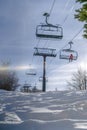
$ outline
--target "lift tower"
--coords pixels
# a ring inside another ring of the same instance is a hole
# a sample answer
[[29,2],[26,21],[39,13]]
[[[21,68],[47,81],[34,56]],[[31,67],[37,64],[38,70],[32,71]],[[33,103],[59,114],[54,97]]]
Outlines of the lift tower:
[[44,48],[34,48],[35,50],[34,55],[37,56],[43,56],[43,78],[42,91],[45,92],[46,90],[46,57],[56,57],[56,52],[55,54],[56,49]]

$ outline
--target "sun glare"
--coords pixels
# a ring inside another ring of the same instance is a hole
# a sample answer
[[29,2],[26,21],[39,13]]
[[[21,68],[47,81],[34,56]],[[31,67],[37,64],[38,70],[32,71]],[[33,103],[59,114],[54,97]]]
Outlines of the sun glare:
[[25,65],[23,66],[17,66],[13,69],[18,70],[23,70],[30,69],[30,67]]
[[0,71],[11,70],[21,71],[22,70],[33,69],[34,67],[33,66],[25,65],[22,65],[18,66],[10,66],[12,67],[8,66],[10,67],[5,67],[1,66],[0,69]]
[[87,70],[87,63],[86,62],[84,63],[82,62],[81,61],[80,66],[83,70]]

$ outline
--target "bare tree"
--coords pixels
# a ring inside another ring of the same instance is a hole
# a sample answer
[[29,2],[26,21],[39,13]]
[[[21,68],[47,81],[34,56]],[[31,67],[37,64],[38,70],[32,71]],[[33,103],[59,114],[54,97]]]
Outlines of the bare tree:
[[0,89],[2,89],[6,90],[11,91],[15,90],[18,85],[18,79],[15,71],[14,71],[10,69],[8,68],[10,68],[10,64],[8,63],[2,63],[1,67],[0,68]]
[[79,68],[76,73],[75,71],[72,75],[71,81],[67,81],[68,86],[74,89],[79,90],[86,90],[87,88],[87,74],[86,70],[81,70],[83,69]]

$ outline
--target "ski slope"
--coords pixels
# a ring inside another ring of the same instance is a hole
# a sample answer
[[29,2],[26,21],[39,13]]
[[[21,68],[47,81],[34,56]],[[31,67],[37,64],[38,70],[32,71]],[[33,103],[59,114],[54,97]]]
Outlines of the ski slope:
[[36,93],[29,93],[13,92],[9,92],[1,90],[0,91],[0,130],[85,130],[83,129],[87,130],[87,91],[63,91],[56,92]]

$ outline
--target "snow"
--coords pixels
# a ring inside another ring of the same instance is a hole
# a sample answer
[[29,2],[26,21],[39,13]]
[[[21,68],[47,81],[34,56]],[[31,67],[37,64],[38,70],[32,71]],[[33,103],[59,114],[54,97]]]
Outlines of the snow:
[[27,93],[15,92],[11,92],[0,90],[0,130],[85,130],[83,129],[87,130],[87,91],[64,91],[50,92],[42,93],[44,92],[34,93]]

